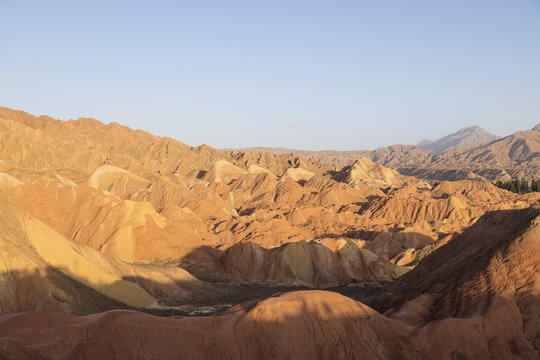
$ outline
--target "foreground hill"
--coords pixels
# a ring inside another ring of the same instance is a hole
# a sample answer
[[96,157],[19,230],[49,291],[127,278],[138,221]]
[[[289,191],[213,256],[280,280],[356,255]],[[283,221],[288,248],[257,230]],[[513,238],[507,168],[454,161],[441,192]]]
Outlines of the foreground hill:
[[[424,333],[430,332],[434,338],[440,336],[433,344],[444,342],[444,334],[454,333],[452,342],[466,344],[474,338],[476,356],[470,358],[484,358],[489,354],[501,358],[535,358],[540,355],[540,274],[537,270],[540,263],[540,211],[538,208],[492,212],[485,215],[472,227],[424,259],[415,269],[384,288],[374,306],[388,316],[425,328]],[[488,340],[483,348],[477,341],[480,337]]]
[[[61,311],[76,314],[87,314],[108,309],[158,307],[158,299],[165,292],[180,299],[190,295],[190,288],[204,293],[204,285],[183,269],[163,266],[143,266],[126,263],[104,255],[86,246],[70,241],[28,213],[4,192],[0,191],[0,288],[0,314],[33,311]],[[176,283],[185,283],[182,289]]]
[[[538,358],[538,226],[540,193],[514,194],[485,181],[465,180],[434,185],[363,157],[344,167],[332,167],[297,156],[228,151],[223,153],[206,146],[194,147],[115,124],[106,125],[91,119],[64,122],[2,108],[0,126],[0,358],[114,358],[199,359],[273,358],[474,359],[529,359]],[[377,151],[378,161],[399,161],[401,154],[428,154],[416,148],[396,146]],[[216,316],[162,318],[149,315],[199,315],[212,313]],[[347,294],[364,303],[328,291],[297,291],[307,289],[328,289]],[[525,160],[523,150],[511,156]],[[439,156],[427,155],[432,163],[449,151]]]
[[0,349],[11,358],[28,359],[37,357],[64,358],[169,359],[228,359],[247,358],[270,359],[328,359],[494,359],[537,359],[540,354],[540,276],[536,270],[540,263],[540,209],[530,208],[521,210],[501,211],[486,214],[471,228],[421,261],[416,268],[383,289],[373,303],[384,315],[361,303],[334,293],[319,291],[293,292],[235,307],[216,316],[196,318],[160,318],[135,312],[117,311],[77,318],[59,313],[16,314],[0,317]]

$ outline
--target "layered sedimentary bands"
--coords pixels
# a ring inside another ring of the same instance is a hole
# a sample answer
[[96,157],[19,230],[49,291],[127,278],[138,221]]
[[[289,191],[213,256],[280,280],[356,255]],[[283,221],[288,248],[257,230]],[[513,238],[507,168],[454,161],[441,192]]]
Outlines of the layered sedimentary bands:
[[292,155],[216,150],[206,146],[194,147],[115,124],[105,125],[93,119],[63,121],[0,108],[0,359],[108,359],[537,359],[540,355],[540,214],[538,193],[518,195],[481,181],[464,180],[433,185],[362,157],[342,167]]

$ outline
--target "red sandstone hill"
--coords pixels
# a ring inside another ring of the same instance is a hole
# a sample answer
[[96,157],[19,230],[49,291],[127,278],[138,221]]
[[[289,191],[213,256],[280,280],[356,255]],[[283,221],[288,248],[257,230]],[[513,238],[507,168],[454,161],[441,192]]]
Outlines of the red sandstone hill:
[[270,359],[366,359],[494,359],[537,359],[540,354],[539,291],[540,210],[532,208],[523,210],[501,211],[486,214],[474,226],[427,257],[413,270],[385,288],[375,302],[375,307],[386,311],[383,315],[363,304],[337,294],[319,291],[294,292],[235,307],[216,316],[195,318],[160,318],[133,312],[118,311],[77,318],[59,313],[17,314],[0,317],[0,349],[8,358],[27,359],[36,357],[57,358],[105,358],[113,356],[118,359],[228,359],[247,358]]
[[[0,108],[0,358],[85,358],[288,359],[366,358],[375,359],[537,359],[539,354],[539,193],[517,195],[484,181],[443,182],[435,186],[364,158],[340,169],[296,156],[231,151],[223,153],[206,146],[194,147],[115,124],[105,125],[91,118],[65,122]],[[375,151],[382,160],[390,162],[425,153],[417,148],[396,146]],[[526,155],[535,148],[526,139],[523,147],[510,145],[512,161],[529,161],[533,170],[535,157]],[[364,303],[327,291],[296,291],[269,296],[277,292],[328,287],[361,299]],[[147,313],[164,315],[217,314],[197,317],[156,317]],[[428,155],[432,164],[451,152],[438,156]],[[461,157],[467,152],[452,150]]]

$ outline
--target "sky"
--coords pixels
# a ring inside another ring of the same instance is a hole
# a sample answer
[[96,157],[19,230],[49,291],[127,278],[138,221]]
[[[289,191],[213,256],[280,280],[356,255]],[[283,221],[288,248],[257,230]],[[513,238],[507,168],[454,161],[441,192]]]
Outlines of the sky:
[[92,117],[106,123],[115,122],[159,135],[172,137],[191,145],[207,144],[216,148],[268,146],[315,150],[328,149],[346,150],[372,149],[397,143],[415,144],[424,139],[436,139],[467,126],[478,125],[499,136],[530,128],[540,122],[540,0],[400,0],[172,1],[0,1],[1,26],[0,33],[0,105],[62,119]]

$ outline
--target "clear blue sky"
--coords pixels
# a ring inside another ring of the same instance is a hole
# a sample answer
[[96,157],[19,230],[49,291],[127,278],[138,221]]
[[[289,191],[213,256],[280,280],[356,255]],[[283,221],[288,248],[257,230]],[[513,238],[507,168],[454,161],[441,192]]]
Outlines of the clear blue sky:
[[0,34],[0,105],[63,119],[93,117],[106,123],[114,121],[160,135],[168,135],[191,145],[207,144],[216,147],[277,146],[303,149],[367,149],[398,143],[416,143],[424,138],[434,139],[466,126],[477,124],[498,135],[505,135],[540,123],[540,0],[443,0],[267,1],[50,1],[0,0],[1,27]]

